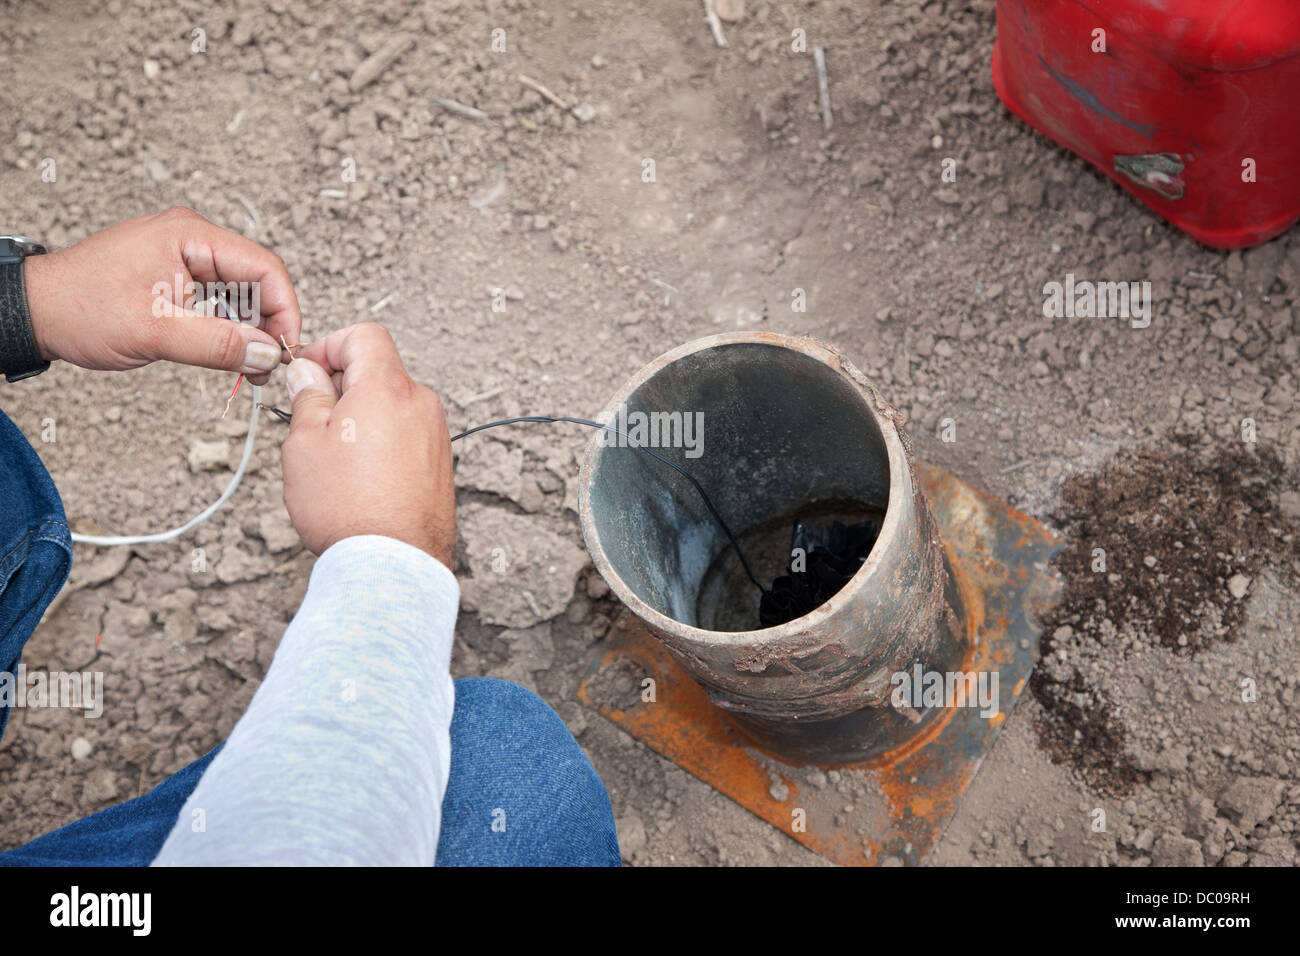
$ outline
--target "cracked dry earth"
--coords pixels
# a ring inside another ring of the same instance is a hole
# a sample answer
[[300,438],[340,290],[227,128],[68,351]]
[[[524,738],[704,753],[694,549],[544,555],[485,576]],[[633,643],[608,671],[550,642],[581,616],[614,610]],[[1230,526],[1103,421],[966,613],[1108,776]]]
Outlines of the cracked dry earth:
[[[358,319],[390,326],[412,374],[442,393],[454,429],[518,414],[595,415],[623,380],[659,353],[702,335],[741,327],[810,334],[840,347],[907,416],[917,453],[1047,523],[1065,537],[1065,599],[1048,621],[1042,662],[929,864],[1293,864],[1299,821],[1297,686],[1296,302],[1300,297],[1300,233],[1231,255],[1199,246],[1147,212],[1111,183],[1010,116],[991,90],[994,2],[748,3],[717,49],[696,2],[451,2],[83,3],[0,0],[8,24],[0,43],[0,199],[5,227],[60,247],[122,219],[180,203],[276,249],[295,278],[309,339]],[[26,649],[28,667],[102,669],[106,709],[98,720],[61,710],[19,710],[0,745],[0,849],[147,790],[224,738],[249,702],[303,593],[313,558],[300,547],[281,504],[277,425],[267,420],[244,485],[214,519],[177,543],[100,551],[79,547],[72,580]],[[459,558],[465,598],[453,663],[455,676],[494,674],[536,689],[566,720],[607,783],[630,864],[821,864],[823,860],[642,746],[577,700],[577,686],[620,611],[583,551],[574,508],[578,458],[589,436],[569,426],[530,425],[473,437],[458,452]],[[38,447],[77,526],[134,534],[174,525],[200,510],[226,486],[246,428],[247,398],[222,422],[228,375],[162,365],[124,376],[60,368],[4,391],[3,407]],[[1042,287],[1065,276],[1152,282],[1152,325],[1135,330],[1119,319],[1043,319]],[[835,126],[822,129],[811,55],[790,52],[793,29],[826,46]],[[412,41],[379,71],[360,65],[402,34]],[[517,80],[523,72],[575,107],[567,113]],[[491,573],[494,548],[517,549],[512,575]],[[485,110],[486,121],[447,112],[433,95]],[[940,182],[942,159],[957,159],[957,182]],[[812,785],[844,786],[837,773],[815,773]],[[40,442],[44,420],[57,421],[57,442]],[[191,53],[193,29],[205,30],[207,52]],[[791,311],[794,288],[806,290],[807,311]]]

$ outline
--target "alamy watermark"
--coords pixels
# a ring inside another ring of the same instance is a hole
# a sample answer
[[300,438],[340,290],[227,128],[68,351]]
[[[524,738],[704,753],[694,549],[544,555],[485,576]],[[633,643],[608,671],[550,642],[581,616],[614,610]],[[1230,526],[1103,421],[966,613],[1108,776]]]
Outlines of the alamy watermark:
[[1047,318],[1128,318],[1132,328],[1143,329],[1151,325],[1151,281],[1109,282],[1076,281],[1072,273],[1066,275],[1064,283],[1049,280],[1043,287],[1044,300],[1043,315]]
[[118,927],[131,929],[134,936],[149,936],[151,931],[151,913],[152,897],[150,892],[82,892],[78,885],[72,885],[67,893],[56,893],[50,897],[51,910],[49,920],[52,927]]
[[660,412],[628,411],[625,403],[620,405],[618,411],[598,437],[602,447],[682,448],[687,459],[701,458],[704,447],[704,412]]
[[37,670],[28,671],[25,664],[19,664],[16,672],[0,671],[0,707],[83,709],[86,717],[97,718],[103,714],[103,672],[48,672]]
[[948,707],[978,707],[982,718],[991,718],[1000,712],[999,684],[1000,676],[999,671],[941,672],[924,670],[918,661],[911,671],[898,671],[891,676],[891,704],[898,710],[918,712],[929,708]]
[[178,273],[171,283],[161,281],[154,283],[151,289],[153,296],[152,313],[155,318],[171,317],[177,307],[200,314],[227,317],[225,311],[226,303],[232,308],[241,322],[257,322],[261,319],[259,282],[228,281],[197,282]]

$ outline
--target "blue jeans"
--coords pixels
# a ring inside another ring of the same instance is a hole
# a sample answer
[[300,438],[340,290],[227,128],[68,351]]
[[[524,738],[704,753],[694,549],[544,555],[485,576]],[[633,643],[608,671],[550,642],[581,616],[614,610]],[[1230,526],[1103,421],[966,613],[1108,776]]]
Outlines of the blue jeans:
[[[38,455],[12,421],[0,411],[0,679],[15,674],[24,645],[46,609],[65,582],[72,563],[72,541],[60,498]],[[8,722],[10,706],[0,707],[0,736]]]
[[[451,729],[451,772],[443,804],[436,865],[618,866],[620,861],[610,800],[598,775],[559,716],[534,693],[508,682],[484,678],[456,680],[456,700]],[[71,563],[71,541],[61,502],[50,478],[31,446],[7,417],[0,412],[0,501],[5,504],[0,530],[0,671],[15,673],[24,643],[66,578]],[[144,795],[72,823],[0,855],[0,866],[36,865],[145,866],[157,856],[182,807],[220,746]],[[9,712],[0,708],[0,735]],[[504,830],[493,830],[498,817],[507,821]]]

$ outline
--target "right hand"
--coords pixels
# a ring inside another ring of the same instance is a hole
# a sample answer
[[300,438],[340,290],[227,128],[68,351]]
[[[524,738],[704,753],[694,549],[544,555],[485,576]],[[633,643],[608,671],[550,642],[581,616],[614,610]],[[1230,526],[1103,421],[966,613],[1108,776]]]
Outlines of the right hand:
[[286,381],[292,402],[292,424],[282,447],[285,504],[295,528],[308,549],[318,555],[343,538],[367,533],[395,538],[427,552],[450,568],[455,539],[454,492],[450,438],[441,401],[432,390],[413,381],[405,371],[390,333],[380,325],[367,323],[347,327],[303,348],[287,370]]

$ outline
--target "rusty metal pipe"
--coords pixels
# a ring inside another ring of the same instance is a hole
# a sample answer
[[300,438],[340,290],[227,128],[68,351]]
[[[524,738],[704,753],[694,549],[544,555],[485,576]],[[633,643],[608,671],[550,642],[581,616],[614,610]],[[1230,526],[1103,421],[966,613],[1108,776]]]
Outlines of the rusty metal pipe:
[[[969,647],[963,606],[932,517],[916,480],[901,416],[840,353],[813,339],[743,331],[700,339],[663,355],[633,376],[602,412],[601,422],[658,422],[643,439],[661,438],[657,450],[692,472],[741,541],[763,582],[788,567],[789,530],[794,517],[883,511],[882,531],[864,565],[843,589],[813,612],[777,627],[758,628],[758,591],[740,573],[724,533],[688,482],[661,464],[600,432],[588,447],[580,478],[579,507],[583,535],[596,567],[614,592],[756,745],[795,762],[838,763],[879,758],[919,738],[939,717],[941,708],[917,711],[890,706],[891,677],[916,665],[938,672],[960,671]],[[698,414],[702,429],[694,447],[664,447],[670,424]]]

